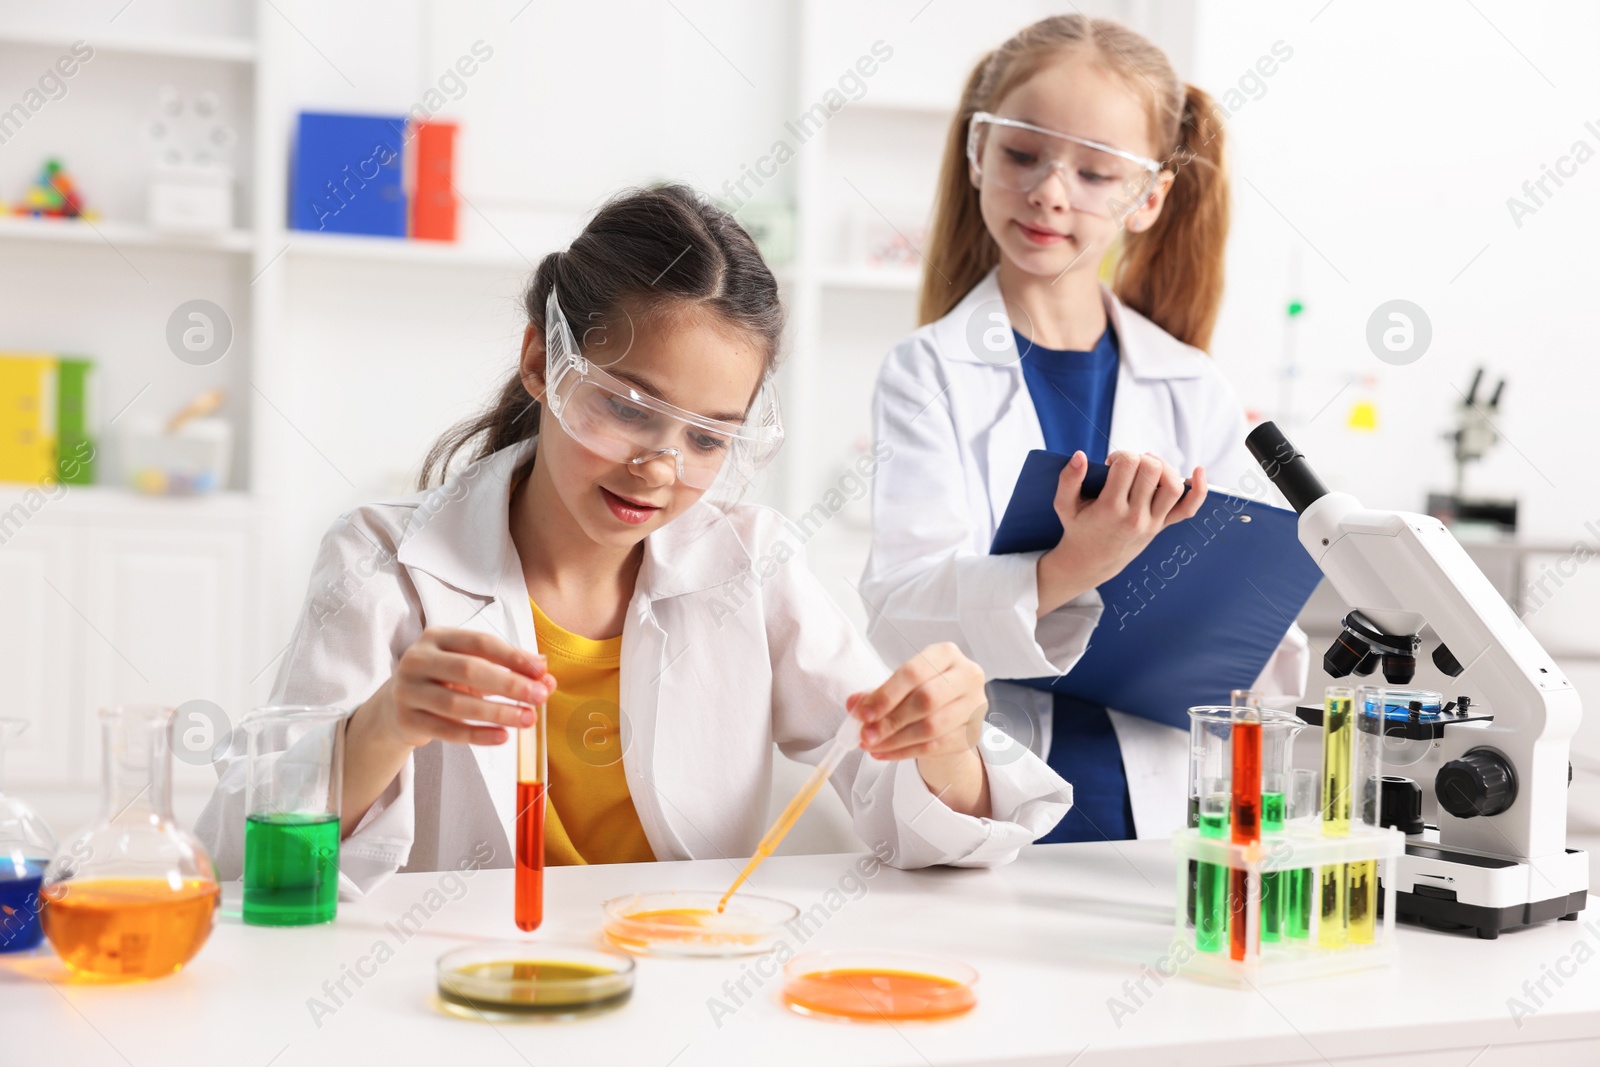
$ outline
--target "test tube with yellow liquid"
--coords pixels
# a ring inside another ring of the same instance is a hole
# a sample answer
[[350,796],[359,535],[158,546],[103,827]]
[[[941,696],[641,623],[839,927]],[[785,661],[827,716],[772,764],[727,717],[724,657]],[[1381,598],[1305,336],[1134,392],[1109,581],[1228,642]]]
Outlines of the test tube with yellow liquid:
[[[1382,687],[1361,687],[1354,712],[1355,726],[1352,775],[1354,820],[1363,828],[1376,829],[1383,826],[1381,810],[1384,732],[1389,698]],[[1372,944],[1376,935],[1379,879],[1377,860],[1363,860],[1349,863],[1346,889],[1348,938],[1351,943]]]
[[[1321,802],[1323,835],[1343,837],[1350,833],[1354,694],[1349,687],[1328,687],[1325,691],[1323,730]],[[1348,864],[1326,864],[1320,868],[1319,917],[1318,943],[1324,947],[1342,947],[1348,943],[1347,891],[1350,874]]]

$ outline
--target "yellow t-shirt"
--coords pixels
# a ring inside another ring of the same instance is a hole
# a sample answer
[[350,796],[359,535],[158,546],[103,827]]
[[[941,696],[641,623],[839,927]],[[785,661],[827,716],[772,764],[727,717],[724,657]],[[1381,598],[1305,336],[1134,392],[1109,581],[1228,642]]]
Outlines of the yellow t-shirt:
[[545,656],[558,687],[546,706],[548,798],[545,825],[545,862],[547,866],[594,863],[647,862],[655,859],[635,809],[624,774],[618,702],[622,637],[594,640],[571,633],[554,624],[531,600],[539,653]]

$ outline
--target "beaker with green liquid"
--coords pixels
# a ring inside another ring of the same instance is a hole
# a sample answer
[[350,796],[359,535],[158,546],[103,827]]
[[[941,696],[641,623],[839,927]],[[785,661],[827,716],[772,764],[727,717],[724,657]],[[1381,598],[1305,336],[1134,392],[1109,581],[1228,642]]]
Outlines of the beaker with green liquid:
[[242,917],[246,923],[268,926],[307,925],[331,921],[336,915],[339,865],[340,814],[346,709],[320,706],[274,706],[259,708],[240,723],[248,742]]

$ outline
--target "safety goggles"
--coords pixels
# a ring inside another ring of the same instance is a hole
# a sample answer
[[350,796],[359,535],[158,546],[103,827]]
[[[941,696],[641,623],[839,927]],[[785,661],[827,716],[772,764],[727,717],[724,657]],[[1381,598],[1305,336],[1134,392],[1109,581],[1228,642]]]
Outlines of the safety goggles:
[[1086,213],[1119,220],[1141,205],[1153,190],[1162,165],[1158,162],[1099,143],[979,111],[972,116],[967,142],[968,161],[980,181],[1018,192],[1031,192],[1053,173],[1059,177],[1072,208]]
[[677,481],[700,490],[710,489],[720,476],[727,487],[741,487],[769,462],[783,441],[783,429],[775,391],[770,379],[764,380],[742,424],[710,419],[641,392],[631,384],[606,372],[583,356],[560,307],[553,287],[546,304],[546,403],[566,433],[589,451],[612,462],[641,465],[664,459],[673,464]]

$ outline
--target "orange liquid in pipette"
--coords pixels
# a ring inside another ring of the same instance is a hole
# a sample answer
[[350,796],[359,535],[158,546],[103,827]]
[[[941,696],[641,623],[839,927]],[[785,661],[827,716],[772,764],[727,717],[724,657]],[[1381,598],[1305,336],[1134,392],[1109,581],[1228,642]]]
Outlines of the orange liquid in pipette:
[[541,782],[519,782],[517,802],[517,836],[515,862],[515,921],[520,930],[531,932],[542,923],[545,826],[545,784]]
[[61,884],[44,890],[40,917],[45,932],[59,956],[73,970],[104,978],[139,979],[160,977],[178,971],[198,952],[210,935],[220,891],[216,882],[187,879],[176,892],[166,880],[107,878]]
[[769,856],[790,830],[828,779],[825,775],[814,774],[774,823],[758,846],[757,850],[719,901],[716,913],[723,914],[730,898],[764,860]]
[[923,1020],[950,1017],[970,1010],[976,1003],[975,992],[969,984],[934,975],[887,969],[850,968],[809,973],[788,981],[783,993],[786,1003],[803,1011],[859,1020]]
[[[1233,843],[1246,844],[1260,841],[1261,793],[1261,726],[1259,722],[1235,721],[1232,727],[1233,761],[1232,765],[1233,785],[1231,836]],[[1230,958],[1239,962],[1245,958],[1250,927],[1247,918],[1248,872],[1241,868],[1230,868]]]

